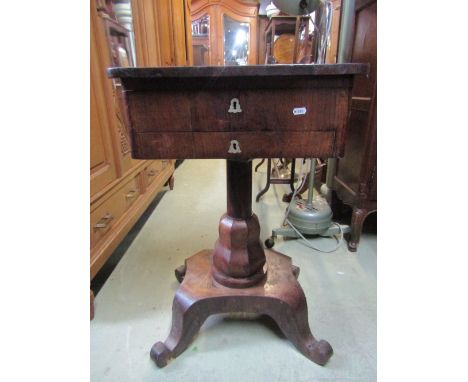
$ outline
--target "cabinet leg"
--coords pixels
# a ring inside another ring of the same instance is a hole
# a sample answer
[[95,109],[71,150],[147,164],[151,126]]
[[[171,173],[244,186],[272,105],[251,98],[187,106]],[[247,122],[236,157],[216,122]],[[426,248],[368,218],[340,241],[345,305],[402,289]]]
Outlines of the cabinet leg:
[[351,223],[351,233],[350,238],[348,242],[348,249],[353,252],[356,252],[359,243],[363,225],[364,221],[368,215],[368,210],[359,208],[354,208],[353,211]]
[[90,319],[91,321],[94,317],[94,294],[92,290],[90,290]]
[[174,175],[171,175],[171,176],[168,181],[168,183],[170,190],[173,190],[174,186],[174,184],[175,180]]

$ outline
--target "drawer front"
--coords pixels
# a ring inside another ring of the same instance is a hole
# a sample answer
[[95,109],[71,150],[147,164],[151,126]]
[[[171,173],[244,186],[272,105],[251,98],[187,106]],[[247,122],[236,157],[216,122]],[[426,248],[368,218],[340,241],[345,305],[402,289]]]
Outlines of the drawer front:
[[137,133],[150,132],[218,132],[247,131],[310,131],[337,130],[343,127],[348,113],[340,113],[339,105],[348,102],[348,91],[341,89],[285,89],[281,91],[273,92],[267,90],[245,91],[219,91],[214,93],[209,91],[189,92],[161,92],[145,94],[138,93],[129,95],[129,108],[131,112],[131,123],[133,131]]
[[146,183],[145,182],[146,186],[149,186],[157,177],[161,172],[163,168],[163,162],[159,160],[155,160],[157,161],[153,161],[145,168],[144,175]]
[[104,237],[110,232],[112,228],[141,195],[138,178],[133,178],[117,191],[108,199],[104,202],[91,213],[90,223],[91,225],[91,247],[93,247]]
[[279,133],[275,132],[249,132],[171,133],[151,133],[139,134],[134,137],[135,145],[134,157],[139,159],[162,158],[216,158],[239,159],[281,157],[299,158],[304,157],[331,157],[335,152],[335,131],[309,131],[303,132]]

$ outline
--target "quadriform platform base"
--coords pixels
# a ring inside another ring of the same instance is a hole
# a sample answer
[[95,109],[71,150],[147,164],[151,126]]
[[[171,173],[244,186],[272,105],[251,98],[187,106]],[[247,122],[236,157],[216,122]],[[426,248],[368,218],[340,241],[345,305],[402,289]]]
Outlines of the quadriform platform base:
[[252,162],[227,160],[227,212],[221,217],[219,227],[219,237],[213,250],[204,250],[187,259],[185,265],[176,269],[176,277],[182,283],[176,293],[173,304],[172,328],[165,342],[158,342],[151,348],[151,356],[159,367],[164,367],[170,358],[175,358],[186,349],[208,316],[218,313],[251,313],[270,316],[301,353],[313,361],[321,365],[325,364],[334,352],[327,341],[317,341],[312,334],[308,324],[307,305],[304,293],[297,280],[299,268],[293,266],[290,258],[273,250],[264,250],[260,241],[260,227],[258,219],[252,212]]
[[176,276],[183,281],[176,293],[173,303],[172,314],[172,325],[170,333],[165,342],[158,342],[151,348],[151,356],[159,367],[165,367],[169,359],[177,357],[188,347],[207,317],[213,314],[238,312],[269,315],[274,320],[285,335],[296,347],[303,354],[311,360],[321,365],[325,364],[334,352],[328,342],[315,339],[310,330],[308,322],[307,304],[303,290],[296,279],[299,273],[299,268],[293,266],[289,257],[272,250],[265,250],[266,262],[264,269],[266,273],[264,278],[259,284],[246,288],[229,288],[220,284],[213,278],[211,270],[213,250],[204,250],[185,260],[185,265],[176,270]]

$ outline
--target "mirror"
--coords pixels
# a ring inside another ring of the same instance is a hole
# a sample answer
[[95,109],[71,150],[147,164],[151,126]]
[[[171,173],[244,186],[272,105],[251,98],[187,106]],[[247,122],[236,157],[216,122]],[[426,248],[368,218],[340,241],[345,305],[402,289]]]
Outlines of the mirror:
[[210,50],[209,41],[210,19],[209,15],[203,15],[203,16],[191,22],[192,32],[192,40],[193,62],[193,66],[206,66],[210,64]]
[[249,24],[236,21],[225,14],[224,17],[224,65],[247,65],[249,52]]
[[125,28],[126,30],[125,42],[120,44],[116,49],[119,53],[119,57],[121,62],[121,66],[136,66],[135,38],[133,28],[133,22],[131,4],[131,0],[112,0],[112,9],[119,24]]

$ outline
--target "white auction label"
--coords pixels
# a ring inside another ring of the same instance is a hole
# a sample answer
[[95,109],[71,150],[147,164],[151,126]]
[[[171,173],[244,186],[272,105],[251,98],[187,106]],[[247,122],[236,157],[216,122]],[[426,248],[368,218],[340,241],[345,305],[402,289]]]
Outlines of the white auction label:
[[306,114],[307,109],[305,108],[307,107],[298,107],[293,109],[293,113],[296,117],[298,115],[302,115]]

